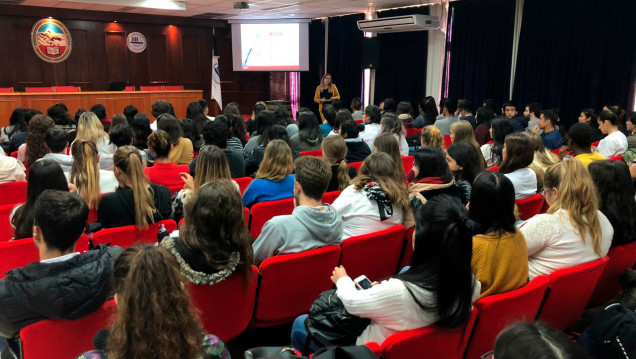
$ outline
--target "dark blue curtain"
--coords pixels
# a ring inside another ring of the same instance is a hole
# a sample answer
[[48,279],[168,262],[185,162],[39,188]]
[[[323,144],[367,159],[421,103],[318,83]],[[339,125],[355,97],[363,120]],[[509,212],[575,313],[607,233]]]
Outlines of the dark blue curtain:
[[313,20],[309,25],[309,71],[300,73],[300,105],[309,108],[318,113],[318,105],[313,102],[314,93],[316,88],[320,83],[321,78],[324,72],[324,25],[322,20]]
[[634,64],[636,60],[636,0],[585,0],[577,1],[525,0],[514,88],[514,99],[521,104],[533,101],[541,102],[545,107],[559,108],[562,122],[567,126],[576,122],[581,109],[587,107],[600,109],[605,105],[619,104],[623,109],[627,106],[630,87],[634,80]]
[[[480,0],[450,2],[446,41],[445,73],[448,77],[448,83],[442,78],[442,95],[447,93],[449,98],[465,98],[471,101],[474,106],[479,106],[486,98],[494,98],[501,102],[508,99],[509,95],[515,11],[515,1],[511,0]],[[545,7],[544,11],[549,11],[549,7]]]
[[[426,71],[427,65],[428,31],[378,34],[378,43],[380,47],[379,65],[376,70],[375,103],[378,104],[386,98],[391,97],[398,101],[409,101],[417,114],[417,106],[420,100],[426,96]],[[429,6],[383,11],[377,15],[381,18],[386,17],[417,14],[429,15]]]

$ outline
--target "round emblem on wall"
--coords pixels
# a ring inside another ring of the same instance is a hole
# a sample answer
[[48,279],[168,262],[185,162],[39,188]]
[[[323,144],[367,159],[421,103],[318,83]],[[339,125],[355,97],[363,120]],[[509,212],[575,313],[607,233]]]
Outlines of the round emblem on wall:
[[54,63],[58,63],[67,59],[71,52],[72,48],[72,40],[71,35],[67,27],[58,20],[49,18],[37,21],[34,25],[31,32],[32,42],[32,47],[39,58],[47,62]]
[[131,32],[127,37],[127,45],[129,50],[135,53],[140,53],[144,51],[146,49],[147,43],[146,39],[144,35],[138,32]]

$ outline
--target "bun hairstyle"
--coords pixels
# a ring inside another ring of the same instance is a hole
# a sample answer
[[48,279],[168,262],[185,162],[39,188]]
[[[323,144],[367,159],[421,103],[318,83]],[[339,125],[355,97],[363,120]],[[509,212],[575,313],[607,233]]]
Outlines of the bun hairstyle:
[[132,146],[123,146],[118,148],[113,157],[114,166],[120,170],[125,182],[131,189],[133,194],[135,213],[135,223],[138,229],[146,229],[150,223],[154,223],[154,214],[156,211],[153,198],[143,170],[143,165],[142,158],[136,147]]
[[162,130],[158,130],[150,134],[148,138],[147,144],[149,149],[153,150],[157,159],[165,158],[169,157],[170,152],[172,143],[170,142],[170,138],[167,132]]

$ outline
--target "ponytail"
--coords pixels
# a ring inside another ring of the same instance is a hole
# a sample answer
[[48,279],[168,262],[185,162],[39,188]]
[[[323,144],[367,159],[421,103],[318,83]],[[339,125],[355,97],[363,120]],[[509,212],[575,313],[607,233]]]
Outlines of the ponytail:
[[71,152],[74,159],[71,170],[70,178],[70,182],[74,184],[78,189],[78,193],[85,201],[88,205],[89,209],[97,208],[99,200],[100,189],[99,184],[100,176],[97,159],[97,150],[96,146],[93,142],[85,140],[75,140],[72,145]]
[[137,149],[133,146],[122,146],[116,152],[113,158],[114,165],[120,169],[127,178],[127,183],[133,193],[135,213],[135,223],[138,229],[147,229],[149,224],[154,222],[154,214],[156,211],[153,198],[143,170],[143,163],[140,155]]
[[339,164],[337,173],[338,185],[338,190],[342,191],[343,190],[350,184],[349,167],[346,161],[347,160],[342,159]]

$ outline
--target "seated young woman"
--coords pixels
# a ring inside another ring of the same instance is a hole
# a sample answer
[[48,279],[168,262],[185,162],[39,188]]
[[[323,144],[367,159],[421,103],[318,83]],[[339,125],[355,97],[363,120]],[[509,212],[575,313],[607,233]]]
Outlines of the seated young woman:
[[186,165],[190,164],[193,158],[193,144],[191,140],[185,137],[178,120],[173,116],[169,114],[162,114],[158,120],[158,130],[163,130],[168,134],[169,142],[172,146],[172,148],[169,154],[169,160],[177,165]]
[[[82,354],[76,359],[92,359],[143,358],[166,359],[180,358],[219,359],[230,358],[229,353],[223,342],[214,335],[206,334],[196,313],[187,290],[183,284],[177,261],[165,248],[149,245],[143,245],[129,248],[116,259],[113,270],[113,287],[117,310],[111,327],[97,333],[94,342],[97,349]],[[148,298],[152,298],[152,305],[148,304]]]
[[486,163],[482,153],[481,154],[480,146],[476,140],[473,129],[471,123],[465,120],[461,120],[452,124],[450,128],[451,132],[450,136],[453,144],[465,142],[470,144],[474,147],[478,154],[479,160],[484,168]]
[[[445,152],[445,148],[443,142],[443,137],[439,129],[433,125],[428,125],[423,128],[421,134],[421,147],[434,147],[439,149],[443,153]],[[406,181],[411,182],[415,179],[415,174],[413,168],[406,174]]]
[[457,142],[448,147],[446,154],[446,160],[458,186],[464,190],[467,198],[470,197],[470,193],[472,185],[477,175],[484,170],[484,162],[480,151],[471,144],[467,142]]
[[520,231],[516,229],[514,211],[515,204],[514,193],[514,188],[510,180],[504,175],[498,172],[484,171],[478,175],[474,182],[469,207],[469,216],[477,225],[477,234],[473,236],[472,270],[476,278],[481,284],[481,297],[507,292],[524,286],[528,279],[528,259],[526,242]]
[[292,150],[292,158],[294,159],[300,156],[299,153],[294,150],[290,142],[287,130],[283,125],[272,125],[266,129],[264,133],[260,137],[260,144],[255,148],[253,150],[250,155],[245,158],[245,174],[248,176],[254,177],[260,166],[263,160],[266,148],[271,141],[276,140],[283,140]]
[[326,192],[335,191],[343,191],[350,183],[351,179],[357,175],[356,169],[348,166],[346,161],[347,147],[342,137],[338,136],[327,136],[322,142],[323,159],[330,168],[332,172],[332,176]]
[[619,161],[605,160],[607,161],[595,161],[590,164],[588,169],[593,180],[599,197],[599,209],[605,215],[612,225],[614,232],[612,243],[612,247],[623,245],[636,241],[636,204],[635,195],[628,166]]
[[259,202],[269,201],[293,197],[294,182],[292,153],[288,144],[282,140],[272,140],[267,146],[264,155],[264,157],[256,174],[255,180],[250,183],[243,195],[243,205],[249,208]]
[[400,119],[395,114],[391,113],[386,113],[382,116],[381,125],[381,130],[380,134],[387,133],[393,135],[398,143],[399,147],[399,152],[401,156],[408,156],[409,152],[409,147],[405,137],[405,130],[403,129],[403,125]]
[[352,184],[346,188],[342,192],[332,205],[343,219],[343,239],[359,235],[376,232],[397,225],[402,224],[404,211],[408,209],[408,200],[406,194],[406,183],[396,172],[396,165],[389,155],[385,153],[376,153],[369,156],[362,165],[359,175],[352,180]]
[[317,118],[313,112],[303,112],[299,114],[298,123],[298,132],[290,137],[291,148],[298,152],[314,150],[318,150],[321,148],[321,144],[323,140],[323,135],[318,122]]
[[515,199],[517,200],[529,197],[535,195],[537,192],[538,177],[536,172],[529,167],[532,163],[534,159],[534,146],[530,138],[520,133],[514,133],[507,136],[505,140],[502,155],[502,160],[499,172],[503,173],[510,179],[514,186],[515,190]]
[[197,284],[215,284],[229,277],[235,272],[239,273],[246,284],[251,274],[251,268],[253,256],[251,242],[243,217],[243,206],[240,195],[236,188],[235,183],[228,179],[219,178],[210,181],[199,187],[185,205],[185,219],[177,238],[167,237],[161,241],[161,245],[169,250],[177,259],[182,274],[191,282]]
[[[457,199],[447,196],[439,196],[425,204],[417,214],[418,225],[414,235],[414,250],[409,269],[402,273],[379,283],[366,290],[358,290],[343,266],[334,268],[331,279],[337,288],[337,294],[348,312],[363,318],[368,318],[372,321],[357,339],[356,344],[360,345],[373,341],[380,344],[388,337],[397,332],[425,327],[434,324],[443,328],[451,328],[463,325],[470,314],[473,302],[479,297],[480,285],[471,273],[472,237],[472,223],[467,217],[466,209]],[[305,315],[296,319],[292,328],[292,345],[301,351],[307,336],[304,326]]]
[[343,138],[348,149],[346,159],[350,163],[363,161],[371,154],[371,150],[363,138],[360,137],[359,127],[354,120],[347,119],[341,122],[336,121],[336,126],[333,131]]
[[374,144],[374,153],[382,152],[388,154],[393,160],[396,166],[396,173],[399,177],[401,174],[405,174],[401,178],[402,181],[406,182],[406,176],[403,163],[399,145],[394,135],[389,133],[382,133],[375,139]]
[[526,239],[529,259],[529,275],[531,279],[536,276],[550,273],[558,269],[566,268],[590,262],[604,257],[610,248],[614,231],[611,224],[605,215],[598,210],[598,199],[592,178],[581,162],[571,159],[556,164],[549,167],[545,174],[543,194],[549,207],[547,213],[537,215],[531,218],[521,226],[520,230]]
[[165,187],[147,182],[143,169],[143,163],[139,151],[133,146],[123,146],[118,148],[113,157],[114,165],[114,173],[119,185],[114,193],[105,194],[99,202],[98,213],[98,220],[104,228],[118,227],[131,225],[135,225],[140,229],[147,229],[149,224],[169,218],[171,212],[170,191]]
[[157,130],[148,137],[148,149],[154,158],[154,165],[151,167],[145,167],[144,172],[150,182],[158,185],[167,186],[178,186],[184,183],[181,177],[181,173],[189,173],[189,167],[186,165],[178,165],[170,160],[170,154],[173,149],[168,133],[162,130]]
[[71,146],[71,154],[73,158],[73,162],[70,173],[66,173],[69,182],[76,186],[78,193],[87,203],[90,209],[97,208],[100,194],[110,193],[115,191],[118,183],[113,172],[99,169],[98,154],[97,148],[94,143],[89,141],[76,139]]
[[487,143],[481,146],[481,151],[486,163],[486,167],[489,168],[495,166],[500,166],[503,159],[503,151],[504,141],[507,135],[511,134],[513,130],[512,126],[509,121],[505,116],[501,116],[492,120],[490,123],[490,128],[489,133],[493,143]]

